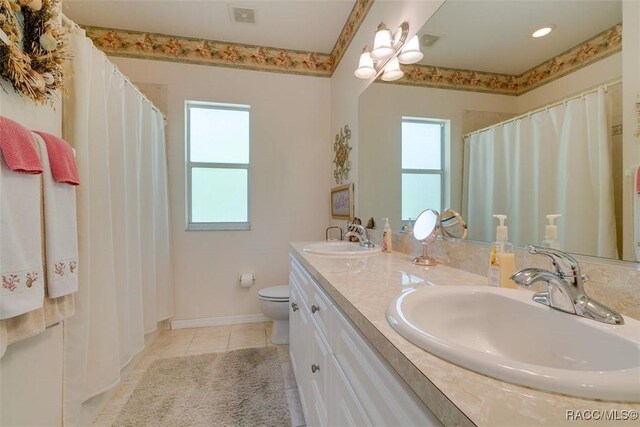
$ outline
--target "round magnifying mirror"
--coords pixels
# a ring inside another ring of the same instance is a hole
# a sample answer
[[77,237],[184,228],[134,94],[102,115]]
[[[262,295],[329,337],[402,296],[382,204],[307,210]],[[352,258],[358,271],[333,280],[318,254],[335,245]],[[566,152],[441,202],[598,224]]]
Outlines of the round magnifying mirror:
[[447,238],[464,239],[467,237],[467,226],[461,215],[457,212],[451,209],[447,209],[440,213],[439,218],[443,237]]
[[429,257],[426,246],[436,240],[437,236],[439,220],[439,216],[438,212],[432,209],[427,209],[419,215],[414,224],[413,234],[416,239],[422,242],[423,246],[423,254],[413,260],[413,263],[417,265],[430,266],[436,265],[437,261],[433,258]]

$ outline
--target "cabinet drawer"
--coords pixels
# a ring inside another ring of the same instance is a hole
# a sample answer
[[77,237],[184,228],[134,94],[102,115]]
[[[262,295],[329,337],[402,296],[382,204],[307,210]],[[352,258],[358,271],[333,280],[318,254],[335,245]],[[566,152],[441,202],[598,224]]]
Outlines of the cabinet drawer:
[[309,308],[311,313],[311,317],[316,323],[320,331],[321,331],[328,343],[332,342],[331,331],[330,326],[331,322],[331,318],[333,315],[333,304],[329,297],[324,292],[316,283],[313,283],[314,292],[310,304],[311,304]]
[[404,381],[369,345],[367,340],[351,326],[350,321],[335,307],[332,313],[339,322],[335,323],[338,330],[332,348],[339,365],[342,370],[373,425],[434,426],[441,426],[440,422],[424,405]]

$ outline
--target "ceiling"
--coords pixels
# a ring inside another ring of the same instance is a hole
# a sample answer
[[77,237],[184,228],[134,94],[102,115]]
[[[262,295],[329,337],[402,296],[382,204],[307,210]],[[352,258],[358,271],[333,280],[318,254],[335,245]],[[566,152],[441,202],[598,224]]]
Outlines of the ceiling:
[[[151,0],[117,1],[94,0],[63,0],[63,11],[71,19],[80,25],[102,27],[207,39],[288,49],[330,53],[354,5],[355,0],[261,0],[243,1],[203,0],[199,1],[187,0],[167,0],[161,1]],[[256,24],[231,22],[229,5],[239,7],[255,8]]]
[[[420,64],[470,70],[518,75],[573,47],[622,21],[622,6],[619,0],[596,1],[590,0],[564,0],[560,1],[528,0],[492,1],[448,0],[429,20],[418,33],[421,37],[425,33],[441,36],[432,47],[420,47],[425,55]],[[549,24],[556,24],[556,29],[547,36],[537,39],[530,36],[533,31]]]

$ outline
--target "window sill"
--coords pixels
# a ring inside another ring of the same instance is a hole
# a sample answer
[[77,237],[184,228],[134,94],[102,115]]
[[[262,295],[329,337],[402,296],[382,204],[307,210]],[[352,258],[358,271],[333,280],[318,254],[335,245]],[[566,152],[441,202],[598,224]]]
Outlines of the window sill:
[[240,223],[188,223],[186,226],[185,231],[251,231],[251,222],[242,222]]

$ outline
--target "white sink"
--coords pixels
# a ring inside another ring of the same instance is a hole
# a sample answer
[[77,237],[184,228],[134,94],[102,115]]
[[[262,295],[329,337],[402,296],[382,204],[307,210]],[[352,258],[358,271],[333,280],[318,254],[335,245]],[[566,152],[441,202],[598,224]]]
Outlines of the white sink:
[[380,245],[377,245],[373,248],[365,248],[356,243],[341,241],[330,241],[326,242],[321,242],[308,244],[302,249],[306,252],[323,255],[346,256],[366,256],[379,253],[383,250]]
[[530,291],[487,287],[441,286],[409,289],[394,299],[387,310],[387,318],[392,327],[401,335],[414,344],[441,358],[471,370],[508,382],[538,389],[580,397],[613,401],[640,402],[640,322],[625,316],[625,325],[613,326],[561,312],[532,301]]

